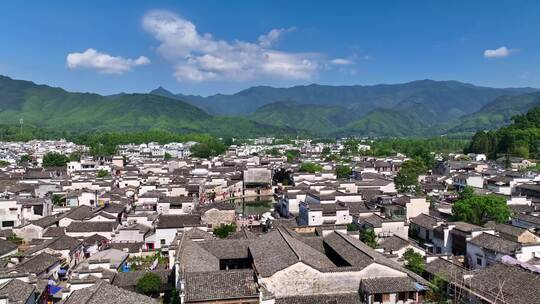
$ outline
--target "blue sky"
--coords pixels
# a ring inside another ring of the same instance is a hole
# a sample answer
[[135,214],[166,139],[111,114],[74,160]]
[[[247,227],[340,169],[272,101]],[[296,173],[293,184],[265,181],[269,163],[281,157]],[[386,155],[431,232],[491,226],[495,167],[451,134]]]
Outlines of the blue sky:
[[397,83],[421,79],[456,80],[494,87],[540,86],[540,1],[203,1],[17,1],[5,0],[0,2],[0,74],[64,88],[68,90],[109,94],[120,92],[146,92],[161,85],[174,92],[197,94],[232,93],[254,85],[288,86],[313,83],[332,84],[360,84]]

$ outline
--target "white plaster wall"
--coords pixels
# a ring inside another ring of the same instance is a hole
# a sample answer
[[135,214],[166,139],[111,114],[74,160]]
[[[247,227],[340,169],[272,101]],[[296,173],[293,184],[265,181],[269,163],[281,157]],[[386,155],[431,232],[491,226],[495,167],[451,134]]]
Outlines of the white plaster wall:
[[303,263],[299,262],[291,266],[275,273],[272,277],[259,279],[259,284],[263,285],[272,293],[277,297],[320,294],[333,293],[341,293],[358,292],[361,279],[381,277],[405,277],[407,274],[382,265],[374,263],[366,267],[361,271],[339,272],[323,273]]

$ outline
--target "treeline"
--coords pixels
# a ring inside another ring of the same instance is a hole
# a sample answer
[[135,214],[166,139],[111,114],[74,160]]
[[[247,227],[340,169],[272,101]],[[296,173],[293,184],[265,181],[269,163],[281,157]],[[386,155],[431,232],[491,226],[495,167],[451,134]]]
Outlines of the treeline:
[[[31,126],[26,126],[21,130],[20,126],[12,126],[0,125],[0,141],[26,141],[34,139],[64,139],[89,147],[92,155],[111,155],[115,153],[117,145],[133,143],[138,144],[152,142],[163,144],[171,142],[181,142],[194,141],[200,143],[191,149],[195,157],[208,157],[222,154],[233,142],[231,137],[220,139],[208,134],[186,133],[180,133],[158,130],[154,130],[130,132],[70,132],[38,128]],[[389,156],[401,153],[414,158],[421,158],[428,166],[432,157],[431,152],[442,153],[459,152],[468,146],[468,140],[443,137],[436,138],[419,138],[413,139],[409,138],[401,139],[397,138],[368,140],[350,139],[345,142],[345,148],[342,157],[357,155]],[[292,138],[284,137],[276,140],[276,144],[292,143]],[[358,151],[358,144],[367,144],[372,148],[367,151]],[[316,139],[312,142],[334,143],[337,139]],[[286,155],[293,159],[296,155]],[[237,139],[236,144],[243,141]]]
[[28,141],[34,139],[58,139],[67,137],[71,133],[67,132],[61,132],[54,130],[49,130],[33,127],[35,126],[24,125],[22,129],[21,126],[4,125],[0,125],[0,141]]
[[228,140],[220,140],[210,135],[204,134],[182,134],[165,131],[140,131],[138,132],[106,132],[88,133],[74,134],[66,138],[76,143],[88,146],[92,155],[111,155],[115,153],[117,145],[130,144],[139,144],[151,142],[156,142],[163,144],[174,142],[184,142],[193,141],[199,143],[192,148],[195,157],[206,157],[218,155],[222,153],[226,150]]
[[441,137],[437,137],[433,138],[402,138],[382,139],[378,139],[369,144],[371,147],[371,153],[376,156],[386,156],[393,155],[396,153],[402,153],[408,156],[415,156],[433,152],[436,153],[446,153],[461,152],[468,145],[469,141],[468,139]]
[[513,123],[505,127],[487,132],[481,131],[476,133],[473,137],[470,143],[464,150],[465,153],[480,153],[485,154],[491,159],[495,159],[501,157],[508,157],[512,156],[519,157],[540,159],[540,106],[530,110],[525,114],[512,117]]
[[186,134],[175,133],[166,131],[154,130],[131,132],[83,132],[83,133],[49,130],[26,126],[21,131],[21,127],[0,125],[0,141],[28,141],[34,139],[47,140],[60,139],[64,138],[77,144],[84,145],[90,148],[90,154],[95,155],[112,155],[116,153],[116,149],[118,145],[127,144],[139,144],[151,142],[156,142],[163,144],[173,142],[184,142],[193,141],[199,143],[192,148],[193,156],[205,158],[223,153],[232,142],[232,138],[219,139],[213,136],[206,134],[198,134],[194,133]]

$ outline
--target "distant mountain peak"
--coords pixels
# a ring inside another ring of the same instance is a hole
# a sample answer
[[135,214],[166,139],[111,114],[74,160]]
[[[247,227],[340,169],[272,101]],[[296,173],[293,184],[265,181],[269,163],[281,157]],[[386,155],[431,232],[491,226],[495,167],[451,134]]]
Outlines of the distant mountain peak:
[[151,91],[150,90],[150,94],[166,96],[172,96],[176,95],[174,94],[170,91],[161,86],[159,86],[159,87]]

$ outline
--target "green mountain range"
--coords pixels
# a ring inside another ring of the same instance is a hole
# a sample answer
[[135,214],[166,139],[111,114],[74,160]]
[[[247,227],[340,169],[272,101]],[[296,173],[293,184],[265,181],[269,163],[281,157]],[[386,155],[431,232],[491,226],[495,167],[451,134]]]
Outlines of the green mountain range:
[[74,131],[92,131],[96,130],[109,131],[164,130],[189,133],[201,132],[222,136],[254,136],[268,134],[279,134],[293,132],[285,128],[266,125],[241,117],[214,116],[188,103],[152,94],[121,94],[106,97],[97,94],[81,93],[71,93],[59,88],[55,88],[43,85],[37,85],[28,81],[22,81],[0,76],[0,121],[6,125],[19,124],[20,118],[26,124],[41,128]]
[[363,135],[386,136],[413,136],[436,135],[451,132],[475,131],[459,128],[461,118],[480,110],[495,99],[502,96],[517,96],[538,91],[533,88],[491,88],[453,81],[420,80],[402,84],[363,86],[359,85],[347,86],[308,85],[288,88],[254,87],[230,95],[220,94],[205,97],[190,95],[176,95],[161,87],[149,93],[186,101],[212,114],[241,115],[268,124],[306,130],[314,134],[338,136]]
[[75,93],[47,86],[0,76],[0,124],[18,125],[21,118],[25,124],[48,129],[74,131],[102,131],[165,130],[183,133],[207,133],[219,136],[246,136],[307,134],[319,136],[422,136],[469,132],[507,124],[512,115],[522,113],[540,103],[540,92],[533,88],[511,88],[507,89],[482,87],[455,81],[420,80],[402,84],[363,86],[339,86],[317,85],[297,86],[289,88],[253,87],[231,95],[219,94],[206,97],[174,94],[161,87],[147,94],[130,94],[122,93],[108,96],[86,93]]
[[252,113],[247,115],[250,119],[263,123],[271,125],[287,126],[287,127],[298,130],[304,130],[315,135],[323,135],[327,136],[332,134],[338,129],[344,126],[349,122],[354,121],[358,115],[340,106],[330,106],[307,104],[299,104],[292,102],[277,102],[262,106]]
[[511,118],[517,115],[525,113],[531,109],[540,106],[540,92],[516,96],[502,96],[487,104],[478,111],[462,117],[449,128],[448,132],[452,133],[459,132],[471,132],[479,130],[488,130],[498,128],[511,122]]

